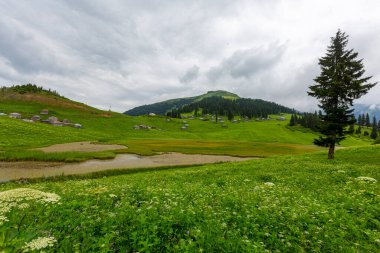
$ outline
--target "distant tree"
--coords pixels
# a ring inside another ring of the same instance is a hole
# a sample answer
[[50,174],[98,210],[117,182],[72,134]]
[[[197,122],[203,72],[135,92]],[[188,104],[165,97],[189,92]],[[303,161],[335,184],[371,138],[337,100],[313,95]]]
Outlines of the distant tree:
[[378,122],[378,129],[380,132],[380,119]]
[[296,116],[292,114],[290,119],[289,126],[295,126],[296,124],[295,117]]
[[363,112],[361,122],[361,126],[365,126],[365,115]]
[[360,114],[357,121],[358,125],[360,125],[361,127],[362,123],[362,118]]
[[368,131],[364,131],[363,135],[366,136],[370,135],[369,134]]
[[328,48],[325,56],[319,59],[319,64],[321,68],[321,73],[313,80],[317,83],[310,86],[309,95],[315,97],[319,100],[319,106],[324,112],[321,118],[320,131],[322,135],[313,142],[318,145],[329,147],[328,155],[328,159],[334,159],[335,145],[345,138],[347,131],[344,129],[349,125],[355,123],[352,106],[354,100],[367,93],[377,83],[367,83],[371,77],[362,77],[365,71],[362,60],[357,59],[358,53],[352,50],[347,50],[348,37],[345,33],[338,30],[335,36],[331,38],[331,43]]
[[377,121],[375,116],[373,116],[372,127],[372,128],[370,136],[373,139],[377,139],[378,135],[378,130]]
[[369,114],[367,113],[366,112],[365,119],[365,126],[370,127],[371,126]]
[[357,134],[361,134],[361,127],[360,124],[355,133]]
[[234,115],[231,110],[228,110],[227,115],[229,121],[232,121],[234,119]]
[[378,132],[377,127],[375,124],[372,128],[370,136],[372,139],[376,139],[378,136]]
[[194,117],[198,117],[199,109],[197,106],[194,111]]

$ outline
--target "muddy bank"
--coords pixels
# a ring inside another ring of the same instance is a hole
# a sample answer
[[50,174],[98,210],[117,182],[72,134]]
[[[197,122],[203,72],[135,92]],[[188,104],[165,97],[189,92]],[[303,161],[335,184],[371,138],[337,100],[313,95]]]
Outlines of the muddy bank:
[[35,150],[39,150],[47,153],[54,152],[96,152],[114,150],[122,149],[126,149],[127,147],[122,145],[108,144],[101,144],[88,141],[84,141],[86,142],[77,142],[60,144],[56,144],[51,146],[40,148],[35,149]]
[[0,162],[0,182],[3,182],[23,178],[32,178],[53,176],[62,175],[82,174],[99,171],[114,169],[121,169],[155,167],[167,166],[184,165],[209,164],[210,163],[234,161],[245,161],[253,158],[243,158],[228,156],[207,155],[170,153],[151,156],[141,156],[130,154],[123,154],[117,155],[115,159],[109,160],[89,160],[85,162],[68,164],[64,163],[38,162]]

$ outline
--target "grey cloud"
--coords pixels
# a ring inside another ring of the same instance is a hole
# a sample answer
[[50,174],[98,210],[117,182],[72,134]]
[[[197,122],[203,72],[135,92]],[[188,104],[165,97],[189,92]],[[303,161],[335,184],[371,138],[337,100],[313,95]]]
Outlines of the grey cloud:
[[187,70],[187,72],[180,78],[180,82],[183,83],[188,83],[197,79],[199,75],[199,70],[200,68],[198,66],[194,65],[194,66]]
[[[191,96],[213,89],[226,89],[246,97],[255,97],[283,103],[301,110],[315,106],[315,102],[306,96],[307,87],[318,72],[317,57],[321,57],[325,52],[329,38],[334,35],[335,27],[340,27],[350,35],[350,42],[364,60],[368,75],[374,75],[374,81],[380,81],[380,75],[377,64],[379,56],[377,46],[380,42],[380,22],[376,10],[380,8],[379,1],[371,0],[365,5],[353,0],[330,1],[326,0],[314,1],[284,1],[218,0],[203,1],[111,0],[107,1],[95,0],[65,0],[59,1],[37,0],[0,1],[0,79],[3,85],[31,82],[54,89],[66,96],[107,110],[111,102],[113,110],[124,111],[138,105],[176,97]],[[380,84],[365,99],[370,104],[377,103],[380,92]],[[338,11],[341,4],[345,11]]]
[[268,71],[280,61],[285,49],[283,45],[278,46],[274,45],[264,49],[260,48],[253,48],[245,50],[239,50],[235,52],[229,57],[221,62],[218,66],[211,68],[207,75],[212,82],[221,78],[225,75],[229,75],[233,78],[244,78],[248,79],[257,74],[263,71]]

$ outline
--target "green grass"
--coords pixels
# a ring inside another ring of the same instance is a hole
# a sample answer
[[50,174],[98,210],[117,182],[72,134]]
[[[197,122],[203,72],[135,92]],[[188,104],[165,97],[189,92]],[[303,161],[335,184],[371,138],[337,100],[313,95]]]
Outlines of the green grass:
[[[17,252],[28,242],[39,237],[54,237],[57,241],[53,246],[46,248],[46,252],[233,252],[380,252],[380,246],[380,146],[338,149],[335,160],[327,161],[325,152],[294,156],[283,156],[245,162],[154,170],[128,171],[123,176],[121,170],[104,172],[85,176],[59,177],[54,180],[35,180],[22,185],[15,183],[0,184],[0,192],[22,187],[58,194],[61,198],[58,204],[47,200],[43,203],[20,197],[11,201],[16,204],[4,213],[4,199],[9,193],[0,193],[1,211],[6,220],[0,228],[0,251]],[[373,183],[358,180],[360,176],[370,177],[378,181]]]
[[[279,121],[275,120],[259,122],[255,121],[236,123],[224,122],[229,128],[222,128],[221,124],[214,123],[197,119],[185,121],[190,125],[186,131],[180,130],[184,120],[176,119],[166,122],[165,117],[150,117],[146,116],[134,117],[113,113],[111,117],[104,117],[99,114],[86,113],[74,114],[69,110],[53,108],[57,117],[61,119],[66,118],[83,125],[84,129],[77,129],[69,127],[56,127],[41,123],[30,123],[4,117],[0,117],[0,150],[6,151],[8,159],[22,159],[23,155],[11,155],[19,153],[25,154],[29,149],[63,143],[82,141],[97,141],[108,143],[122,144],[130,147],[125,152],[147,155],[159,152],[172,152],[231,155],[238,156],[269,156],[285,154],[294,154],[305,153],[320,150],[315,146],[311,145],[313,140],[317,135],[311,131],[298,127],[291,128],[287,126],[288,121]],[[372,142],[367,138],[361,138],[350,136],[341,145],[346,146],[355,146],[368,145]],[[132,126],[141,124],[152,126],[156,129],[146,130],[134,130]],[[90,156],[83,155],[83,159]],[[82,154],[77,154],[78,159]],[[0,154],[0,159],[5,156]]]

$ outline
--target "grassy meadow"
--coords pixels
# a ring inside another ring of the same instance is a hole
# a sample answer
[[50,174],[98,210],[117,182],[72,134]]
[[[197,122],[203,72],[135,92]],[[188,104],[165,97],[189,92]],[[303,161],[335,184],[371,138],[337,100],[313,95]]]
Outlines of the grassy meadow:
[[275,157],[238,163],[228,163],[200,166],[129,171],[110,171],[84,176],[59,177],[48,180],[35,180],[23,183],[15,182],[0,185],[0,250],[5,252],[38,251],[43,247],[45,252],[254,252],[380,252],[380,163],[380,146],[338,149],[335,161],[326,160],[325,151],[309,154]]
[[[85,175],[62,176],[43,179],[28,179],[0,184],[0,252],[363,252],[380,252],[380,186],[380,148],[367,137],[353,135],[348,137],[337,152],[336,159],[330,162],[326,158],[326,151],[311,144],[317,134],[305,128],[288,126],[289,114],[284,121],[276,120],[280,115],[271,115],[272,120],[213,123],[198,119],[168,119],[160,116],[144,116],[132,117],[117,113],[101,111],[60,97],[42,97],[39,102],[28,95],[27,99],[13,94],[7,97],[0,97],[0,113],[20,112],[25,119],[48,107],[51,116],[82,124],[83,128],[57,127],[45,124],[25,122],[0,115],[0,161],[26,160],[76,162],[94,158],[99,159],[114,158],[117,153],[133,153],[143,155],[151,155],[161,152],[172,152],[259,157],[266,158],[237,163],[226,163],[198,166],[185,166],[103,171]],[[114,151],[45,153],[34,148],[77,141],[88,141],[127,145],[127,149]],[[134,130],[135,125],[151,126],[149,130]],[[180,130],[187,123],[187,130]]]
[[[232,123],[226,120],[222,123],[214,123],[210,121],[202,121],[198,118],[194,119],[172,119],[167,122],[165,117],[157,116],[153,117],[145,116],[132,117],[117,113],[101,111],[78,103],[71,104],[66,101],[51,100],[47,102],[7,100],[0,100],[1,112],[9,113],[18,111],[24,118],[29,118],[45,108],[49,108],[50,114],[42,118],[54,115],[61,120],[68,119],[74,123],[79,123],[83,125],[83,129],[77,129],[69,127],[58,127],[40,123],[32,123],[0,116],[0,152],[0,160],[6,161],[25,160],[68,161],[81,161],[92,158],[111,158],[120,152],[144,155],[151,155],[160,152],[174,152],[223,155],[267,157],[275,155],[308,153],[322,149],[311,144],[313,139],[317,137],[315,133],[300,127],[288,127],[288,114],[285,121],[277,121],[278,115],[272,115],[272,120],[266,121],[252,121],[236,123]],[[122,144],[129,147],[125,150],[90,153],[80,153],[70,152],[54,154],[48,154],[30,149],[61,143],[75,142],[77,141],[92,141],[104,143]],[[342,146],[359,146],[372,144],[368,137],[361,138],[350,136],[342,142]],[[135,130],[132,126],[144,124],[153,128],[149,130]],[[185,123],[189,125],[185,131],[180,129]],[[223,123],[227,127],[222,127]]]

